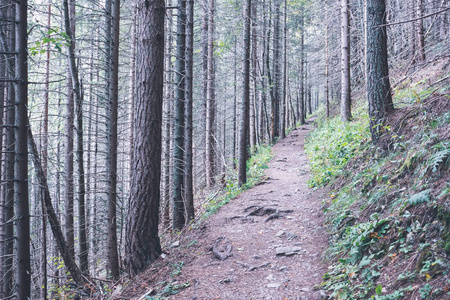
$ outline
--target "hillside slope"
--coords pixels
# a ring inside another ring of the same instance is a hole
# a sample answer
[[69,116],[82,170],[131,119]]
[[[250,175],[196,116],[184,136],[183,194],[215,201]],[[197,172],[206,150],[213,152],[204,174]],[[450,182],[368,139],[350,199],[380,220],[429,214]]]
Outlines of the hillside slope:
[[[378,146],[371,145],[367,124],[368,120],[365,107],[361,107],[356,110],[354,122],[343,124],[336,118],[328,120],[322,119],[317,122],[318,128],[311,134],[306,145],[314,174],[309,183],[313,187],[328,186],[330,193],[324,201],[324,207],[327,225],[331,236],[330,244],[325,256],[330,264],[329,272],[325,274],[320,288],[324,288],[332,299],[450,299],[450,161],[450,94],[448,90],[448,73],[441,72],[440,77],[435,75],[432,82],[425,77],[416,76],[403,81],[395,91],[396,111],[389,116],[385,125],[386,132]],[[431,70],[424,70],[421,75],[430,74]],[[440,81],[439,89],[433,85]]]

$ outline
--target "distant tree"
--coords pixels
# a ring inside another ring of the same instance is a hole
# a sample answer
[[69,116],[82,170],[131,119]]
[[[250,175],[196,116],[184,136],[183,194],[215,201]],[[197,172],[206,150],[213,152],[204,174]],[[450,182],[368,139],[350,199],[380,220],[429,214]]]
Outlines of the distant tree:
[[130,276],[134,276],[141,272],[152,262],[158,258],[161,252],[161,247],[158,233],[161,165],[161,134],[163,91],[164,43],[164,30],[165,4],[163,0],[137,0],[138,39],[137,44],[137,59],[139,63],[136,76],[137,85],[136,90],[135,109],[134,150],[133,171],[131,181],[130,198],[126,224],[125,239],[125,249],[126,265]]
[[368,0],[366,8],[367,20],[367,42],[366,46],[367,54],[367,59],[366,63],[367,71],[367,95],[369,106],[370,128],[373,143],[377,142],[383,130],[383,125],[386,113],[390,112],[394,110],[392,99],[389,77],[387,46],[387,37],[385,23],[386,25],[386,0]]

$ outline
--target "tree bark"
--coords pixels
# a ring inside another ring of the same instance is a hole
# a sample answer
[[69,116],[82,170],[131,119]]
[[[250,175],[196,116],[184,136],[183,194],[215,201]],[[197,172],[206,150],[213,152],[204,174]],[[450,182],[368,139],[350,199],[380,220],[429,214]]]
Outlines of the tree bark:
[[324,1],[325,11],[325,92],[324,90],[325,95],[326,115],[328,119],[330,116],[330,111],[329,90],[329,33],[328,6],[328,1],[326,0]]
[[349,11],[350,9],[349,4],[349,0],[341,0],[341,90],[342,88],[341,97],[341,110],[340,108],[341,120],[344,122],[350,121],[352,117],[351,114],[351,95],[350,72],[350,27],[349,20],[350,22]]
[[280,39],[280,12],[281,0],[274,0],[274,16],[273,39],[273,86],[272,109],[271,125],[272,129],[272,140],[274,143],[279,136],[280,138],[280,99],[281,77],[281,68]]
[[140,63],[137,72],[137,93],[135,107],[135,129],[133,172],[130,193],[130,203],[127,217],[125,237],[125,257],[129,275],[133,277],[144,270],[148,265],[159,257],[161,250],[158,232],[161,164],[161,133],[163,90],[164,44],[164,30],[165,4],[163,0],[137,0],[137,7],[138,14],[137,19],[139,23],[137,33],[139,37],[137,47],[137,59]]
[[14,195],[15,209],[15,220],[16,246],[15,256],[16,274],[16,291],[17,299],[28,299],[31,295],[31,276],[30,253],[30,221],[28,191],[28,154],[27,139],[28,95],[28,72],[27,49],[27,0],[24,0],[16,3],[16,32],[16,50],[15,75],[17,79],[15,83],[15,104],[16,108],[15,113],[15,175],[14,179],[15,183]]
[[414,0],[417,1],[416,6],[416,18],[418,19],[416,27],[417,31],[417,58],[419,62],[424,62],[426,58],[425,53],[425,39],[423,21],[423,0]]
[[386,113],[390,112],[394,110],[391,93],[388,65],[387,40],[386,27],[382,27],[386,22],[386,0],[367,0],[367,43],[366,47],[367,51],[367,60],[366,64],[368,80],[367,81],[367,95],[369,106],[370,129],[373,142],[376,143],[383,132],[383,125]]
[[247,167],[246,164],[248,156],[248,140],[249,118],[250,89],[250,48],[251,46],[250,41],[251,35],[250,31],[251,13],[251,0],[245,0],[244,27],[244,48],[243,71],[243,93],[242,108],[240,130],[239,157],[239,163],[238,182],[239,186],[243,186],[247,181],[247,176],[246,171]]
[[206,124],[206,181],[207,187],[211,187],[214,183],[215,169],[215,142],[214,138],[215,114],[215,83],[214,48],[214,20],[215,0],[209,0],[208,31],[208,54],[207,59],[208,81],[207,79],[208,86],[207,91]]
[[[202,0],[202,11],[201,40],[201,50],[202,72],[202,80],[201,95],[202,99],[201,122],[201,132],[207,133],[207,119],[208,85],[208,24],[208,0]],[[204,167],[205,181],[205,185],[208,186],[209,182],[207,166],[207,159],[206,157],[207,153],[206,148],[207,138],[206,134],[203,134],[202,139],[202,157],[202,162]]]
[[109,135],[107,167],[109,179],[108,196],[108,240],[107,275],[113,279],[119,278],[119,264],[117,244],[117,218],[116,214],[117,192],[117,152],[118,138],[117,134],[118,126],[118,102],[119,98],[118,91],[119,80],[118,76],[119,70],[119,64],[120,10],[120,0],[115,0],[112,9],[112,33],[111,38],[110,73],[111,77],[109,78],[110,82],[109,119],[109,127],[108,131]]
[[[7,85],[7,99],[6,104],[7,108],[5,118],[5,123],[10,126],[6,127],[5,162],[5,195],[4,218],[5,222],[4,229],[5,243],[3,249],[4,262],[3,263],[3,290],[5,297],[9,297],[13,295],[14,288],[13,281],[13,261],[14,237],[14,229],[13,225],[14,215],[14,169],[15,151],[14,147],[15,143],[15,134],[14,130],[15,118],[15,87],[12,82]],[[9,44],[9,49],[2,48],[4,52],[16,52],[16,47],[15,26],[11,24],[9,34],[7,37]],[[15,78],[15,60],[5,56],[6,68],[8,76],[11,80]],[[16,6],[11,4],[7,14],[9,19],[15,19]]]
[[176,70],[175,81],[176,85],[175,90],[175,104],[174,127],[174,150],[173,157],[174,161],[173,168],[173,229],[180,230],[185,226],[185,210],[183,198],[184,184],[184,161],[185,147],[184,143],[185,109],[185,87],[186,67],[185,63],[186,47],[186,35],[185,31],[186,27],[186,0],[178,0],[177,29],[176,62]]
[[185,177],[184,181],[185,185],[185,190],[184,199],[186,210],[186,222],[189,222],[194,219],[194,199],[193,176],[193,54],[194,32],[194,0],[187,0],[186,19],[186,51],[185,55],[186,61],[186,86],[185,117],[186,115],[185,124],[185,171]]
[[283,34],[284,32],[283,41],[283,84],[281,102],[281,111],[282,109],[281,118],[281,137],[283,140],[286,136],[286,127],[287,109],[288,111],[287,102],[287,95],[286,91],[287,85],[287,0],[284,0],[284,23]]

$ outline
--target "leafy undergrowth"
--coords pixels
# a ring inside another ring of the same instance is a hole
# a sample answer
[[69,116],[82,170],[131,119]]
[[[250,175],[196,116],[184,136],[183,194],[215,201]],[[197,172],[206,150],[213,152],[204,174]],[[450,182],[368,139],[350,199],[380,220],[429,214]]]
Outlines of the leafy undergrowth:
[[201,214],[200,219],[204,219],[217,212],[218,209],[240,194],[244,191],[252,187],[263,179],[264,175],[264,170],[268,168],[268,163],[272,157],[271,147],[267,145],[263,145],[258,147],[256,151],[248,161],[247,164],[247,182],[241,187],[239,187],[237,170],[230,170],[230,173],[227,179],[225,188],[216,194],[203,205],[205,210],[203,214]]
[[316,130],[310,134],[305,147],[311,161],[312,175],[309,183],[312,187],[329,186],[330,196],[324,203],[327,225],[331,234],[330,244],[325,257],[330,262],[329,272],[323,276],[323,281],[319,288],[326,290],[331,298],[344,299],[450,299],[450,157],[450,93],[435,94],[397,91],[397,102],[410,103],[389,116],[385,128],[387,133],[376,147],[372,145],[367,125],[368,118],[363,109],[356,111],[354,121],[343,125],[338,117],[328,120],[319,118]]

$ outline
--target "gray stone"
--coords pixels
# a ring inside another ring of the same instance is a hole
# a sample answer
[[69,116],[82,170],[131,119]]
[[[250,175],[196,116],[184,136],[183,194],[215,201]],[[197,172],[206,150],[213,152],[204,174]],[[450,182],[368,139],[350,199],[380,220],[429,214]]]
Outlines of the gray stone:
[[284,233],[285,235],[285,231],[281,230],[277,232],[276,237],[281,237]]
[[276,248],[276,255],[284,255],[288,256],[296,254],[302,250],[300,247],[291,247],[287,246],[289,247],[280,247]]
[[266,286],[269,288],[274,288],[276,289],[280,287],[282,285],[279,283],[270,283]]

